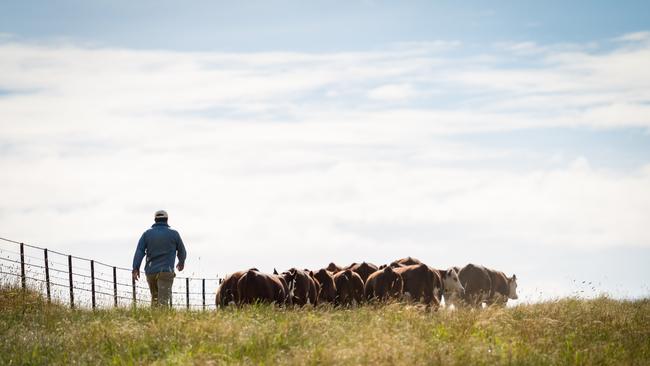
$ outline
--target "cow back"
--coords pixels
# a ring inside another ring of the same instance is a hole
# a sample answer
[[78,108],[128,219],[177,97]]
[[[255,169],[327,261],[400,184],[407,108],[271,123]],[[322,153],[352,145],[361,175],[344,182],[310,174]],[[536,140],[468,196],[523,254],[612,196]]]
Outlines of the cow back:
[[351,265],[349,269],[356,273],[360,276],[364,283],[364,285],[370,275],[375,272],[378,271],[378,267],[371,263],[363,262],[359,264],[355,264]]
[[336,296],[335,303],[338,305],[351,305],[355,300],[358,304],[362,301],[363,295],[363,281],[359,275],[351,270],[349,269],[335,274],[333,278],[336,289]]
[[464,302],[473,306],[480,306],[482,302],[488,298],[491,292],[492,282],[489,273],[485,267],[473,264],[468,264],[460,270],[458,276],[465,290],[463,297]]
[[413,301],[421,301],[428,305],[439,305],[439,301],[434,296],[434,278],[436,275],[426,264],[416,264],[407,266],[396,268],[395,267],[394,272],[402,276],[403,282],[403,290],[404,294],[409,293]]
[[487,269],[490,276],[491,282],[491,289],[489,297],[489,302],[496,304],[505,304],[507,301],[509,292],[509,288],[507,279],[506,275],[502,272],[490,269]]
[[321,269],[314,274],[314,278],[319,282],[320,286],[320,290],[318,296],[319,302],[334,302],[336,297],[336,286],[332,275],[329,271],[325,269]]
[[251,270],[249,270],[241,276],[237,283],[239,304],[250,304],[258,302],[274,302],[278,304],[284,304],[286,298],[284,286],[277,276],[266,274]]
[[365,284],[364,291],[365,299],[368,301],[375,299],[380,300],[385,300],[389,298],[397,298],[401,297],[403,289],[403,280],[401,275],[395,272],[395,270],[391,267],[387,267],[371,274]]

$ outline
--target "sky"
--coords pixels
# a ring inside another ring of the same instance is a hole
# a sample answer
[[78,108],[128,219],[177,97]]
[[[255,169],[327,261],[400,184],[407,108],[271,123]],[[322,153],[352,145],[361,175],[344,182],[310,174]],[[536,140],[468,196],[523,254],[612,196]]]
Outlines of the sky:
[[646,229],[650,218],[650,5],[640,1],[451,2],[447,1],[241,1],[237,2],[115,1],[0,1],[0,236],[129,268],[139,235],[151,225],[156,209],[168,210],[171,225],[181,233],[189,252],[185,275],[211,277],[254,266],[266,271],[293,267],[319,269],[332,261],[343,265],[364,260],[379,264],[412,255],[439,269],[474,262],[517,275],[521,302],[576,295],[630,298],[650,296],[650,232]]

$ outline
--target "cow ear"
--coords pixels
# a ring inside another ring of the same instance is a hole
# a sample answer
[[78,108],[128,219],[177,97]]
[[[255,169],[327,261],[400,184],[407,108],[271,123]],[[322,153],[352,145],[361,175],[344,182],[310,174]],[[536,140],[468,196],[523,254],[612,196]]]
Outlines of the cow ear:
[[514,280],[518,279],[516,277],[516,274],[513,274],[512,279]]
[[278,275],[278,273],[276,269],[274,267],[273,273],[274,275]]

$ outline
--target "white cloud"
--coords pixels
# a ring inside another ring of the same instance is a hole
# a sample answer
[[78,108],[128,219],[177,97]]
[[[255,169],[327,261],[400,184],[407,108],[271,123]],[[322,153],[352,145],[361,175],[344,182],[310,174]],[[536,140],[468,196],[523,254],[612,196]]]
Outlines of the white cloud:
[[398,101],[407,100],[417,96],[417,93],[411,85],[405,84],[393,84],[391,85],[383,85],[379,87],[373,89],[369,91],[368,96],[370,99],[374,99],[382,101]]
[[646,31],[641,31],[643,32],[637,32],[629,33],[614,39],[615,41],[626,42],[637,42],[646,41],[650,40],[650,32]]

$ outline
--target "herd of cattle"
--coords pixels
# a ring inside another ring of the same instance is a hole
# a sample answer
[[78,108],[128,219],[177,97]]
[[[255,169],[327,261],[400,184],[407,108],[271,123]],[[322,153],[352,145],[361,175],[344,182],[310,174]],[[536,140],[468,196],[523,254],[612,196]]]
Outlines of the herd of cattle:
[[254,268],[229,274],[221,283],[216,293],[216,306],[221,307],[234,304],[249,304],[259,302],[269,302],[281,305],[316,305],[320,303],[330,303],[340,307],[367,302],[377,302],[391,300],[400,300],[420,302],[437,309],[444,297],[445,304],[464,305],[479,307],[484,303],[488,305],[505,305],[508,299],[517,299],[517,287],[516,276],[508,277],[502,272],[489,269],[479,265],[469,264],[462,268],[454,267],[444,270],[433,268],[414,258],[408,257],[380,266],[369,263],[354,263],[346,267],[340,267],[331,262],[326,268],[315,271],[306,269],[302,270],[293,268],[281,273],[265,274]]

